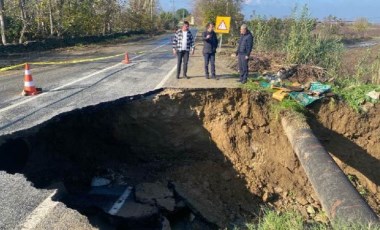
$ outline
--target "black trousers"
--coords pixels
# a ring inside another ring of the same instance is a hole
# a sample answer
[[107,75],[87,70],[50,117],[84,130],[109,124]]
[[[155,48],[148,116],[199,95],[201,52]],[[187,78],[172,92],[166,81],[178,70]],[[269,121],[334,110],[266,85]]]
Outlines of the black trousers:
[[183,61],[183,75],[184,77],[187,76],[187,71],[189,56],[190,51],[177,51],[177,78],[179,78],[181,71],[181,67]]
[[246,55],[244,54],[238,54],[238,61],[239,65],[240,79],[241,82],[245,82],[247,81],[248,73],[248,59],[245,58]]
[[215,72],[215,53],[204,53],[203,56],[204,54],[205,71],[205,75],[208,76],[209,76],[209,63],[211,63],[211,75],[214,79],[216,75]]

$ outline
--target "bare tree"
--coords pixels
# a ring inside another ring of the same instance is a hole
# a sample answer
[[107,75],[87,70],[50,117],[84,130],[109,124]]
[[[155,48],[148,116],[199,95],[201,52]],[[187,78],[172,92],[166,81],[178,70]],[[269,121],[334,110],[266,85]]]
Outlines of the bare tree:
[[22,27],[21,31],[20,32],[19,42],[20,44],[22,43],[24,39],[24,35],[27,27],[27,17],[25,7],[25,0],[19,0],[19,6],[21,15]]
[[52,5],[51,0],[49,0],[48,2],[49,6],[48,4],[49,8],[49,14],[50,30],[50,36],[53,36],[54,34],[54,27],[53,20]]
[[57,12],[57,35],[59,38],[62,34],[63,22],[63,12],[64,0],[56,0]]
[[0,0],[0,27],[2,43],[5,45],[7,44],[5,33],[5,21],[4,17],[5,19],[4,12],[5,12],[4,7],[4,1],[2,0]]

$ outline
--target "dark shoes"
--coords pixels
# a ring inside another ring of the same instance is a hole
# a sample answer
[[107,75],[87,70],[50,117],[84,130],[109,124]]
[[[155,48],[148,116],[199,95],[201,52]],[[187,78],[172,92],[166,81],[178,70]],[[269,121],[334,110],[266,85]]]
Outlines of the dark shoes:
[[205,75],[205,78],[208,79],[210,78],[209,75]]

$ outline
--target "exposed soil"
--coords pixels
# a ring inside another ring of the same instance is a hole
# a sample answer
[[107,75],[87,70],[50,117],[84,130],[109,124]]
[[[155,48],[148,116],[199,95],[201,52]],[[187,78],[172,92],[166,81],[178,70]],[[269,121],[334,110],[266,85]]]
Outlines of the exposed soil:
[[343,103],[338,103],[333,101],[317,105],[313,108],[316,119],[311,119],[310,122],[312,128],[326,149],[330,152],[334,159],[349,177],[358,190],[364,197],[378,215],[380,212],[380,156],[380,118],[378,115],[380,111],[379,104],[372,108],[365,114],[359,114],[351,109]]
[[[87,190],[92,176],[100,176],[110,179],[113,184],[128,184],[139,187],[147,183],[159,183],[168,186],[176,196],[176,206],[184,201],[195,217],[204,224],[194,225],[204,229],[210,229],[244,224],[248,221],[255,221],[263,205],[280,210],[297,209],[307,219],[327,221],[321,210],[320,204],[282,129],[279,121],[273,119],[269,108],[270,95],[249,92],[239,89],[189,90],[168,90],[138,100],[128,98],[63,114],[40,126],[4,139],[6,144],[11,138],[24,141],[30,146],[29,159],[25,168],[16,170],[25,174],[36,186],[44,187],[53,182],[64,180],[72,193]],[[310,122],[318,137],[352,180],[376,212],[380,213],[379,179],[380,141],[380,131],[379,106],[375,107],[366,115],[359,115],[342,104],[321,103],[314,108],[314,118],[310,118]],[[168,218],[174,227],[173,213],[160,213]]]

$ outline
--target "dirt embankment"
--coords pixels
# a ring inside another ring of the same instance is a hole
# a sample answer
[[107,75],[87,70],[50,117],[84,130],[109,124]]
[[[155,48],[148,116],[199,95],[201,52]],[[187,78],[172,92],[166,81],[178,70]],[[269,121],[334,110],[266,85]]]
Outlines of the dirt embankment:
[[310,119],[311,126],[318,137],[327,150],[331,153],[335,160],[348,176],[358,190],[366,199],[372,208],[379,214],[380,212],[380,126],[380,118],[378,115],[380,112],[380,107],[378,104],[367,113],[363,114],[359,114],[351,109],[343,103],[329,102],[320,104],[313,108],[316,119]]

